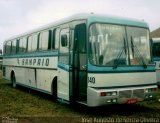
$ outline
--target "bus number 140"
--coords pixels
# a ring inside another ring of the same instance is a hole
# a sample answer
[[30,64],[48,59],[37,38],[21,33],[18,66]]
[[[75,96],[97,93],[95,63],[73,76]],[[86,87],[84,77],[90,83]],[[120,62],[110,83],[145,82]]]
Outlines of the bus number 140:
[[95,84],[95,77],[88,77],[88,82],[94,84]]

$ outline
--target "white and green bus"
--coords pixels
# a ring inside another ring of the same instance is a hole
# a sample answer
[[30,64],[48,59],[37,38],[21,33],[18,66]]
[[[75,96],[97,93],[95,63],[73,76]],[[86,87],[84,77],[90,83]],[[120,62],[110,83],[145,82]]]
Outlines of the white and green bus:
[[107,16],[92,14],[78,14],[62,20],[31,31],[9,39],[5,41],[4,46],[3,71],[3,75],[5,79],[11,80],[14,88],[19,85],[53,95],[55,99],[68,103],[72,103],[77,102],[92,107],[110,104],[135,103],[139,101],[155,99],[157,89],[155,67],[151,59],[149,36],[149,29],[148,24],[144,22],[126,18]]
[[152,49],[153,61],[155,62],[156,68],[157,82],[158,87],[160,88],[160,38],[152,38]]

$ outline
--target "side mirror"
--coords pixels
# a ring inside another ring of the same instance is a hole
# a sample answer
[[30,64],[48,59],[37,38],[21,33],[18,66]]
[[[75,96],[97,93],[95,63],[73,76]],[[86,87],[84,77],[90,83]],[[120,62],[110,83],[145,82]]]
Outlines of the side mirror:
[[61,43],[62,47],[66,47],[68,44],[68,42],[67,35],[62,35],[61,38]]

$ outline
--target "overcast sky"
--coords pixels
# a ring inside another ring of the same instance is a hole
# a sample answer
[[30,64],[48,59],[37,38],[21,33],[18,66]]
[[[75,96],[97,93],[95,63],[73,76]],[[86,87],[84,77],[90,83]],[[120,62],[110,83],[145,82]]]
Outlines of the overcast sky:
[[52,22],[56,21],[62,18],[70,16],[77,13],[90,13],[92,12],[98,14],[104,14],[115,15],[126,17],[133,18],[146,21],[149,25],[151,30],[152,31],[160,27],[160,18],[159,14],[160,10],[160,0],[0,0],[0,48],[2,48],[3,42],[6,39],[13,36],[30,30],[46,24]]

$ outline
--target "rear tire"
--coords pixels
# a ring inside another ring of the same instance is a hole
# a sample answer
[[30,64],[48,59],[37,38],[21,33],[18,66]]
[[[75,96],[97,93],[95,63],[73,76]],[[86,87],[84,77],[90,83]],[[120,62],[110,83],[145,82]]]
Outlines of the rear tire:
[[15,74],[13,74],[11,80],[13,88],[16,88],[17,87],[16,82]]

